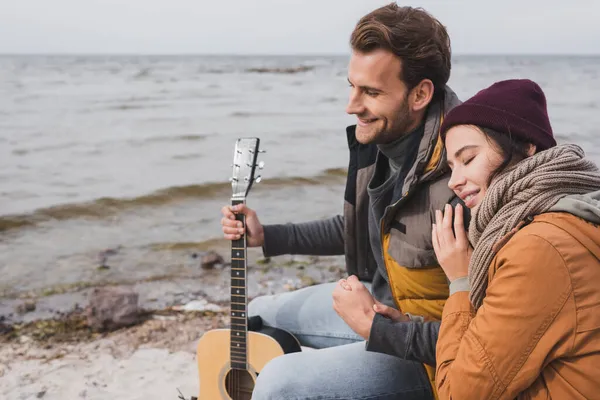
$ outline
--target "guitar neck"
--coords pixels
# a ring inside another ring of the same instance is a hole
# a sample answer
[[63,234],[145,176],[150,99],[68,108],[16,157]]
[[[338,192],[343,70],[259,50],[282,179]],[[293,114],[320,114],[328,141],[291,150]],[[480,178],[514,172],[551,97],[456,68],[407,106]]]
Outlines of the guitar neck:
[[[247,284],[246,278],[247,274],[246,241],[246,237],[244,234],[240,239],[232,241],[231,254],[231,316],[230,329],[231,334],[230,341],[230,357],[231,367],[235,369],[247,369]],[[236,220],[242,222],[242,226],[245,227],[245,215],[241,214],[236,214]],[[233,199],[232,206],[244,203],[244,200],[239,200]]]

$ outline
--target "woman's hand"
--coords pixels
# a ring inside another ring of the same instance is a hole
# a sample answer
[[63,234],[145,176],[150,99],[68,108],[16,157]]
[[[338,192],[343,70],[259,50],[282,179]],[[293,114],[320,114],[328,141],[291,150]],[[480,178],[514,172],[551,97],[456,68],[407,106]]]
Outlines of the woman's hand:
[[[454,213],[451,206],[447,203],[443,215],[440,210],[436,210],[436,223],[432,225],[432,238],[433,246],[438,262],[451,282],[458,278],[468,276],[468,269],[473,249],[470,245],[464,228],[463,217],[463,206],[458,204]],[[454,226],[454,233],[451,227]]]

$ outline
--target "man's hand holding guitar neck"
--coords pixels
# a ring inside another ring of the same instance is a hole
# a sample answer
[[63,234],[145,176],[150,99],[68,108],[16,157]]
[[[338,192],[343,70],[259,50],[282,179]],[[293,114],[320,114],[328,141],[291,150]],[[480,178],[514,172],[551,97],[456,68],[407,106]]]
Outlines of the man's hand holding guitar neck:
[[264,245],[264,229],[257,216],[255,211],[251,209],[244,204],[238,204],[240,205],[232,206],[228,205],[223,207],[221,211],[223,215],[221,222],[225,240],[239,240],[244,233],[244,229],[241,222],[235,220],[235,214],[244,214],[246,217],[246,234],[247,232],[246,242],[248,247],[260,247]]

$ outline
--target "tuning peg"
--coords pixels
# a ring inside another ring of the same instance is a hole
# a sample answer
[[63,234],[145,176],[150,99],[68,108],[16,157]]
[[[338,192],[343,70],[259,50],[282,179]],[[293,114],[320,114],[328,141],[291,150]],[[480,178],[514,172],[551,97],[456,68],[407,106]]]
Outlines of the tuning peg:
[[256,165],[259,169],[263,169],[265,164],[263,161],[261,161]]
[[228,179],[230,182],[237,182],[237,178],[231,177]]
[[255,179],[256,184],[257,183],[260,183],[262,179],[262,178],[261,176],[257,176]]
[[260,150],[257,152],[262,153],[266,153],[266,150]]

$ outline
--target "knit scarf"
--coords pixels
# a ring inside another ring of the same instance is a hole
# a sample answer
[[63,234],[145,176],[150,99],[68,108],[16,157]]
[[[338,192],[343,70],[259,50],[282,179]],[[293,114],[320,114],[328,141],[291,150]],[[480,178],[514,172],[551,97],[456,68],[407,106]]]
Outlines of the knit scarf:
[[469,266],[470,300],[476,310],[480,307],[486,294],[489,267],[494,257],[503,244],[511,237],[510,232],[516,232],[526,219],[547,211],[561,198],[568,195],[588,193],[600,189],[600,171],[594,163],[584,158],[584,152],[578,145],[568,144],[554,147],[524,159],[494,179],[490,185],[480,205],[474,210],[469,229],[469,239],[474,248]]

